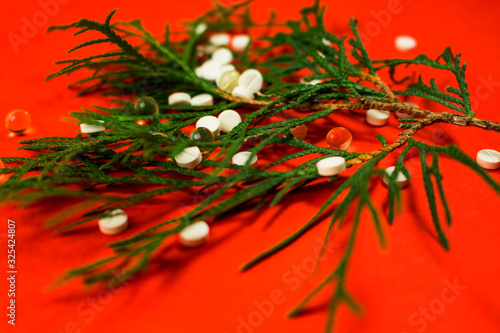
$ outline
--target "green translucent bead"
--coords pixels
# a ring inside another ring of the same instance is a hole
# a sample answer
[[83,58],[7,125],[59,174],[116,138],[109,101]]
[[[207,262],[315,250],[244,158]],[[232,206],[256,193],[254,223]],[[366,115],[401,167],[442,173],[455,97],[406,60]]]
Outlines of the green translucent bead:
[[[199,127],[192,131],[190,136],[191,140],[206,143],[210,143],[215,142],[215,137],[213,133],[207,128],[203,127]],[[206,153],[213,147],[209,146],[202,146],[200,147],[199,147],[202,153]]]
[[154,115],[159,113],[159,106],[157,102],[154,98],[147,96],[138,99],[135,105],[135,113],[140,116],[143,115]]
[[232,92],[237,85],[238,87],[238,80],[240,76],[240,74],[235,70],[231,70],[223,73],[219,79],[217,80],[217,84],[220,89],[228,93],[232,93]]

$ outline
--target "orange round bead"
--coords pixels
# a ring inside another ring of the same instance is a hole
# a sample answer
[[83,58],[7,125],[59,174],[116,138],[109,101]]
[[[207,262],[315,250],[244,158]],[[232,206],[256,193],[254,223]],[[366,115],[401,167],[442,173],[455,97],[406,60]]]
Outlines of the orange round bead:
[[349,130],[343,127],[336,127],[329,131],[326,137],[326,142],[329,147],[336,150],[340,150],[344,151],[348,149],[352,142],[352,136]]
[[31,124],[31,117],[27,111],[22,110],[14,110],[9,113],[6,118],[6,128],[10,131],[19,134],[23,133]]

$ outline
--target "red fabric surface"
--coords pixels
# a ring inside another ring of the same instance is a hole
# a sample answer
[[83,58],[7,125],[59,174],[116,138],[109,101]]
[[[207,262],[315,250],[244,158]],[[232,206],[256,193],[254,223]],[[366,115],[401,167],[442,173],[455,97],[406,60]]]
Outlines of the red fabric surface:
[[[343,229],[335,235],[316,279],[307,273],[327,224],[321,223],[292,246],[246,273],[239,273],[238,267],[259,252],[280,241],[310,218],[331,191],[327,186],[315,186],[292,195],[275,208],[255,212],[247,210],[217,220],[212,226],[211,240],[206,246],[188,251],[180,248],[173,242],[145,274],[137,276],[112,292],[101,289],[85,290],[77,280],[54,290],[46,288],[67,269],[90,262],[110,253],[107,243],[120,237],[107,237],[99,233],[95,224],[64,234],[44,229],[43,222],[64,205],[51,201],[24,208],[13,204],[1,205],[1,268],[6,271],[7,218],[17,222],[17,327],[7,324],[6,310],[8,285],[5,278],[0,285],[3,332],[241,332],[322,332],[325,322],[325,310],[332,288],[327,288],[310,303],[305,314],[295,319],[287,319],[286,315],[335,265],[344,249],[347,233]],[[412,157],[408,163],[414,179],[403,193],[405,209],[392,226],[383,225],[390,245],[381,251],[369,216],[363,218],[349,274],[348,286],[365,311],[358,317],[342,305],[336,323],[336,332],[500,332],[500,292],[498,287],[500,239],[498,197],[472,171],[448,159],[443,159],[444,183],[454,218],[453,226],[446,229],[452,249],[447,254],[438,245],[432,227],[416,158]],[[85,38],[72,38],[69,33],[43,34],[47,25],[69,23],[83,17],[102,21],[112,9],[119,8],[115,20],[142,19],[147,29],[161,35],[165,22],[171,22],[175,31],[184,19],[191,19],[211,7],[211,1],[176,2],[172,1],[70,1],[51,8],[48,22],[43,22],[43,1],[4,2],[0,30],[3,40],[1,56],[2,117],[15,108],[29,110],[33,126],[23,138],[73,135],[79,128],[60,119],[81,107],[104,102],[97,96],[78,98],[66,86],[73,79],[64,77],[44,84],[44,77],[58,68],[53,63],[64,58],[66,51]],[[498,18],[500,3],[489,1],[398,1],[375,0],[371,1],[328,1],[326,26],[333,33],[346,34],[348,18],[356,15],[368,41],[369,54],[374,58],[411,57],[422,52],[435,57],[448,45],[461,54],[468,64],[467,77],[478,117],[500,121],[496,104],[500,94],[500,68],[496,65],[500,51]],[[439,125],[418,134],[418,138],[434,144],[457,143],[472,157],[482,148],[500,149],[500,135],[476,129]],[[373,137],[379,130],[359,122],[363,117],[340,112],[327,122],[320,123],[310,137],[318,144],[331,127],[339,124],[352,130],[354,139],[352,149],[369,151],[379,146]],[[182,213],[182,208],[172,204],[173,198],[165,197],[158,201],[128,209],[131,225],[124,238],[153,223]],[[280,19],[297,18],[304,1],[256,1],[251,7],[257,18],[264,19],[271,10],[276,10]],[[18,138],[0,127],[0,156],[31,155],[27,152],[16,152]],[[394,37],[406,33],[418,39],[418,48],[403,55],[394,49]],[[22,36],[24,23],[35,19],[41,26],[14,49],[9,40],[9,32]],[[380,129],[392,142],[397,137],[396,120],[391,117],[390,126]],[[386,189],[378,181],[374,191],[377,203],[384,204]],[[438,82],[445,85],[450,78],[437,71]],[[395,155],[382,162],[383,168],[395,162]],[[499,170],[488,173],[500,182]],[[422,104],[436,110],[443,110],[438,105]]]

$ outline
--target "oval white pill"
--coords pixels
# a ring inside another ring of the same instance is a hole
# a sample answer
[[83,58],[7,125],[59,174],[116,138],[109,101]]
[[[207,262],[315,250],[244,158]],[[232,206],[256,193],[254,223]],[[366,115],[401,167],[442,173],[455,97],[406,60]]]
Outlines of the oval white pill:
[[247,46],[250,42],[250,37],[247,35],[242,35],[244,34],[240,35],[237,35],[233,37],[231,43],[233,50],[237,51],[238,52],[244,51]]
[[201,66],[199,66],[195,68],[195,73],[198,77],[203,78],[203,71]]
[[219,46],[224,46],[229,44],[230,40],[230,35],[226,33],[217,33],[210,36],[209,41],[212,44]]
[[[395,115],[399,118],[411,118],[414,117],[405,113],[399,112],[395,112]],[[409,106],[417,108],[419,108],[419,106],[417,104],[409,102],[405,102],[402,104]]]
[[238,87],[235,87],[231,94],[232,96],[236,98],[240,98],[250,100],[254,100],[254,95],[252,92],[245,88],[240,86],[236,86]]
[[220,133],[220,129],[221,125],[220,124],[219,119],[213,116],[204,116],[197,121],[196,126],[197,128],[202,127],[208,128],[214,135],[219,135]]
[[[232,158],[232,163],[240,166],[244,166],[248,163],[247,162],[252,155],[252,153],[247,151],[243,151],[243,152],[236,153]],[[250,161],[249,167],[252,168],[256,168],[258,164],[258,159],[256,155],[253,155],[253,156]]]
[[316,163],[317,168],[319,176],[332,176],[336,175],[345,170],[346,166],[344,157],[336,156],[332,157],[325,158]]
[[401,52],[405,52],[409,51],[413,49],[417,46],[417,42],[413,37],[409,36],[398,36],[395,40],[395,46],[397,50]]
[[168,104],[171,105],[190,105],[191,103],[191,98],[189,94],[182,92],[178,92],[171,94],[168,99]]
[[[400,171],[397,176],[396,179],[396,184],[401,188],[402,188],[406,187],[409,183],[409,181],[407,177]],[[383,178],[383,182],[387,185],[389,185],[389,178],[393,173],[395,169],[395,166],[392,166],[385,169],[385,173]]]
[[108,213],[108,215],[100,218],[98,222],[99,228],[102,233],[106,235],[114,235],[118,234],[122,232],[127,228],[128,224],[128,219],[127,215],[122,209],[116,209]]
[[[91,124],[82,123],[81,125],[80,123],[80,129],[82,133],[86,134],[90,134],[100,132],[105,130],[105,127],[101,125]],[[100,120],[98,120],[99,122],[104,123],[104,121]]]
[[476,160],[478,164],[478,165],[485,169],[499,169],[500,167],[500,152],[497,151],[492,149],[483,149],[483,150],[478,151]]
[[182,229],[179,234],[179,240],[181,244],[187,247],[195,247],[201,245],[207,241],[209,234],[209,228],[208,224],[204,221],[197,221]]
[[232,110],[225,110],[219,114],[218,119],[220,123],[220,128],[222,132],[228,133],[242,121],[241,117],[236,111]]
[[382,126],[388,124],[390,115],[390,112],[388,111],[373,109],[369,109],[366,114],[366,121],[370,124],[376,126]]
[[175,160],[177,164],[181,167],[189,169],[193,169],[201,163],[202,157],[200,149],[196,146],[191,146],[193,147],[188,147],[186,148],[181,152],[175,156]]
[[259,70],[253,69],[248,69],[241,74],[238,83],[239,86],[245,88],[251,92],[251,93],[255,93],[259,91],[262,87],[263,83],[263,79],[262,75]]
[[228,64],[232,62],[233,58],[232,52],[229,49],[225,48],[217,48],[213,53],[211,59],[215,62],[219,64],[224,65]]
[[207,25],[204,23],[200,23],[200,24],[196,26],[195,31],[196,34],[199,35],[203,34],[207,29]]
[[191,98],[191,105],[199,106],[202,105],[213,105],[213,97],[209,94],[200,94]]
[[307,126],[304,124],[301,125],[290,129],[291,134],[297,139],[300,140],[304,140],[307,134]]
[[201,77],[209,81],[215,81],[220,74],[222,69],[222,64],[219,63],[211,60],[208,60],[203,63],[200,70]]

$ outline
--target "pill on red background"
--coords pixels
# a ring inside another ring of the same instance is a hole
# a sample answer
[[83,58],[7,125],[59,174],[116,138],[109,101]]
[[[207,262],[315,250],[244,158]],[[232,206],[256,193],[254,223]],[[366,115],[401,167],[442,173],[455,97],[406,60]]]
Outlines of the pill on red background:
[[175,161],[180,167],[188,169],[192,169],[199,165],[200,164],[202,159],[202,155],[200,149],[196,146],[191,146],[193,147],[188,147],[186,148],[181,152],[174,157]]
[[388,111],[373,109],[369,109],[366,114],[366,121],[370,124],[374,126],[383,126],[388,124],[390,115],[390,112]]
[[27,111],[18,109],[10,112],[6,117],[5,123],[8,130],[14,133],[18,134],[22,134],[31,124],[31,117]]
[[344,151],[348,149],[352,142],[352,135],[349,130],[343,127],[335,127],[328,132],[326,138],[326,142],[328,147],[336,150],[340,150]]
[[205,221],[197,221],[182,229],[179,234],[179,242],[183,245],[187,247],[194,247],[199,246],[203,244],[207,241],[209,235],[210,229],[208,225]]
[[[103,125],[91,124],[82,123],[81,125],[80,123],[80,129],[82,133],[87,134],[97,133],[105,130],[105,128]],[[98,120],[98,122],[104,123],[104,121],[102,120]]]
[[[409,182],[408,178],[400,171],[397,176],[396,179],[396,184],[401,188],[408,186]],[[389,179],[390,177],[393,173],[395,169],[395,166],[392,166],[385,169],[383,180],[386,185],[389,185]]]
[[222,132],[228,133],[242,121],[240,116],[236,111],[232,110],[225,110],[219,114],[218,119],[220,123],[220,128]]
[[198,94],[200,95],[193,96],[191,99],[191,105],[199,106],[202,105],[213,105],[213,97],[209,94]]
[[101,217],[98,222],[99,228],[102,233],[106,235],[114,235],[118,234],[122,232],[127,228],[128,224],[128,219],[127,215],[123,210],[119,209],[114,209],[116,210],[111,211],[105,216]]
[[483,150],[478,151],[476,160],[478,164],[478,165],[485,169],[499,169],[500,167],[500,152],[497,151],[492,149],[483,149]]
[[249,166],[251,168],[256,168],[258,164],[258,160],[257,156],[252,154],[252,153],[247,151],[243,151],[243,152],[236,153],[232,158],[232,163],[236,165],[242,166],[246,165],[248,160],[251,158]]
[[210,36],[209,41],[211,44],[219,46],[224,46],[229,44],[230,40],[230,35],[226,33],[217,33]]
[[197,121],[196,126],[197,128],[202,127],[204,127],[208,129],[215,135],[219,135],[220,133],[220,127],[221,127],[219,119],[213,116],[204,116]]
[[306,138],[307,134],[307,126],[304,124],[302,124],[298,126],[291,129],[290,130],[291,134],[297,139],[299,140],[303,140]]
[[344,157],[335,156],[333,157],[328,157],[323,159],[316,163],[317,168],[319,176],[333,176],[338,174],[345,170],[346,166]]
[[401,52],[405,52],[409,51],[413,49],[417,46],[417,42],[413,37],[409,36],[397,36],[395,40],[395,46],[397,50]]
[[168,104],[171,105],[190,105],[191,103],[191,98],[189,94],[182,92],[178,92],[171,94],[168,98]]

